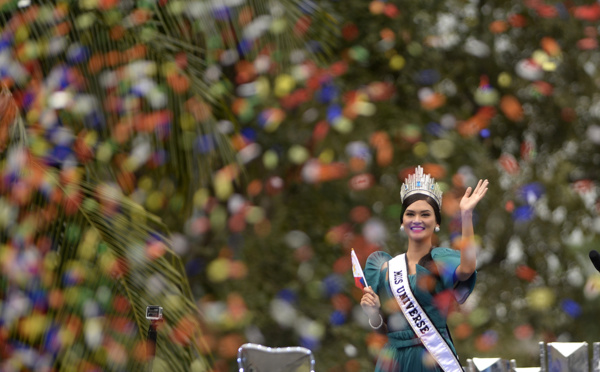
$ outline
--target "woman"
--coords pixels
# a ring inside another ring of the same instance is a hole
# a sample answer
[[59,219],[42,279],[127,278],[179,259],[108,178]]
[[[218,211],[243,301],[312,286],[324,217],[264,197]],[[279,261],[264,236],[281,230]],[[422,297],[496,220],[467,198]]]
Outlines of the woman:
[[476,246],[474,242],[472,215],[474,208],[487,192],[488,180],[480,180],[474,190],[469,186],[460,203],[462,223],[461,251],[445,248],[432,248],[433,233],[440,230],[442,193],[432,177],[423,174],[423,169],[419,166],[405,181],[401,190],[403,212],[400,229],[408,235],[408,247],[406,253],[393,258],[386,252],[375,252],[368,257],[365,268],[366,281],[371,285],[365,289],[360,303],[368,317],[371,327],[387,333],[388,341],[379,355],[375,371],[405,371],[409,372],[462,371],[446,323],[446,318],[452,301],[464,302],[473,289],[476,278]]

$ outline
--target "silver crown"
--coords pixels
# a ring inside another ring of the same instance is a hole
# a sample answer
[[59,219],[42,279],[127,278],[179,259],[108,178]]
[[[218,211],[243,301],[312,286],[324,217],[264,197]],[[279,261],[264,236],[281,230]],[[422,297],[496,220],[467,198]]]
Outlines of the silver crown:
[[420,165],[415,169],[415,173],[408,176],[402,186],[400,194],[402,203],[404,202],[405,198],[413,194],[418,193],[430,196],[436,201],[440,209],[442,204],[442,192],[439,187],[439,186],[431,176],[423,173],[423,169]]

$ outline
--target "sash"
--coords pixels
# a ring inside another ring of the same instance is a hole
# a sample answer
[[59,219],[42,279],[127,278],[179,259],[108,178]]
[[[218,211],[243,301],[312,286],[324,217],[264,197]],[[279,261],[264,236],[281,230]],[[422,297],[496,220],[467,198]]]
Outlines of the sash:
[[433,324],[414,296],[410,287],[408,277],[408,270],[405,254],[402,254],[389,261],[389,273],[394,276],[389,281],[392,292],[398,303],[407,321],[415,333],[438,364],[445,372],[452,372],[463,371],[460,363],[451,348]]

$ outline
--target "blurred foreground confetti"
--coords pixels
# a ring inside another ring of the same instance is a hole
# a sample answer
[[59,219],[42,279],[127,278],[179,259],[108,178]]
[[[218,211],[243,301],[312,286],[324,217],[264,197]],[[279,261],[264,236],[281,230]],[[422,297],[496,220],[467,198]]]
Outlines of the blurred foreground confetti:
[[442,183],[445,193],[440,245],[459,246],[460,222],[458,204],[464,189],[484,177],[492,181],[490,202],[474,217],[481,244],[478,286],[469,304],[453,310],[449,323],[462,355],[506,352],[509,358],[537,353],[513,342],[591,337],[595,330],[574,327],[598,307],[598,278],[576,257],[599,242],[597,155],[600,144],[597,27],[600,15],[599,6],[537,1],[484,5],[449,2],[424,9],[422,4],[314,2],[200,1],[31,3],[10,1],[0,4],[0,144],[2,151],[0,214],[0,358],[6,371],[50,368],[135,370],[147,363],[144,310],[147,304],[160,304],[166,309],[154,368],[230,370],[242,342],[305,346],[314,350],[322,370],[366,370],[386,340],[369,332],[351,282],[349,252],[353,247],[363,262],[373,250],[404,251],[404,242],[397,232],[401,212],[397,188],[417,163]]

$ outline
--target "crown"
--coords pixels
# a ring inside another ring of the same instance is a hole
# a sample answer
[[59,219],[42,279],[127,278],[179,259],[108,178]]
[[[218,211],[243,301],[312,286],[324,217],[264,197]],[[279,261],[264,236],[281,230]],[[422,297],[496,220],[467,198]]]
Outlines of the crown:
[[442,192],[439,187],[439,186],[431,176],[423,173],[423,168],[419,165],[415,170],[415,174],[411,174],[405,179],[405,183],[402,185],[400,194],[402,203],[406,197],[416,193],[424,194],[433,198],[437,203],[440,209],[442,204]]

